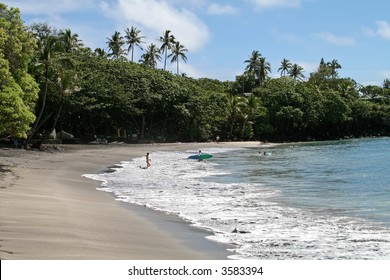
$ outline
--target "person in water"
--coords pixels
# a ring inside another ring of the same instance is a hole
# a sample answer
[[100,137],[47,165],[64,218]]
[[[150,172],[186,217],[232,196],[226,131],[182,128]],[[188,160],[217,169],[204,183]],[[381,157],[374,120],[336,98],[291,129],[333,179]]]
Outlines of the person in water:
[[146,169],[150,167],[151,165],[151,160],[148,152],[146,155]]
[[201,150],[199,150],[198,155],[198,161],[202,161],[203,159],[200,157],[202,153]]

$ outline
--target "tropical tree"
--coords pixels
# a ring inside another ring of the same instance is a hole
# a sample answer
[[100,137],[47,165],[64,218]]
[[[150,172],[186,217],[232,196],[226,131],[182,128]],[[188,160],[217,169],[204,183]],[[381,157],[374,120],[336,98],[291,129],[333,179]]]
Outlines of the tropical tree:
[[269,62],[267,62],[265,57],[261,57],[259,62],[260,62],[259,66],[258,73],[259,84],[262,85],[266,79],[268,75],[271,71],[271,67]]
[[182,45],[177,41],[172,48],[172,52],[168,57],[168,58],[172,57],[171,62],[172,63],[176,62],[177,64],[177,74],[179,74],[179,58],[181,58],[185,63],[187,60],[187,58],[185,54],[188,50]]
[[96,48],[94,52],[96,56],[97,55],[99,57],[107,57],[107,54],[104,49],[100,48]]
[[56,76],[53,82],[53,90],[56,94],[57,103],[55,107],[56,107],[56,111],[54,117],[53,123],[51,129],[47,130],[47,131],[44,137],[47,138],[54,130],[61,115],[63,108],[63,106],[67,98],[72,94],[80,90],[79,86],[79,82],[77,74],[74,68],[69,66],[68,60],[61,60],[56,67]]
[[[33,138],[42,124],[41,119],[45,110],[49,86],[49,72],[56,60],[55,52],[59,50],[59,44],[58,37],[56,37],[53,29],[47,24],[43,23],[44,24],[34,24],[31,26],[32,32],[35,36],[38,43],[38,47],[37,51],[35,64],[36,68],[36,74],[39,80],[43,75],[43,89],[41,89],[41,100],[40,109],[30,133],[27,139],[24,144],[25,147],[27,147],[32,138]],[[43,73],[39,72],[42,68]]]
[[128,54],[131,50],[131,60],[133,63],[134,59],[134,52],[135,46],[139,47],[142,51],[143,49],[141,45],[141,44],[145,42],[141,40],[146,37],[144,36],[140,36],[141,30],[139,30],[135,27],[131,26],[131,29],[127,28],[125,31],[126,35],[125,36],[126,42],[128,45]]
[[323,58],[322,57],[319,65],[316,71],[310,74],[310,79],[317,82],[321,82],[326,79],[330,76],[330,70],[328,66],[325,62]]
[[120,32],[116,31],[115,32],[111,37],[112,38],[107,38],[108,40],[107,42],[110,53],[108,53],[108,57],[112,57],[113,59],[117,59],[122,58],[125,53],[123,46],[125,44],[124,39],[120,34]]
[[243,123],[241,133],[241,138],[243,138],[247,129],[247,126],[250,127],[250,132],[248,136],[253,136],[252,126],[256,117],[260,116],[264,114],[265,114],[265,109],[262,105],[261,99],[255,95],[251,94],[247,97],[242,99],[242,105],[243,105],[241,109],[243,119]]
[[383,82],[383,88],[386,89],[390,89],[390,79],[388,78],[386,78]]
[[281,72],[281,76],[283,76],[290,71],[291,66],[292,68],[292,63],[287,59],[283,59],[281,63],[281,65],[279,69],[278,68],[278,73],[279,71]]
[[338,79],[335,88],[340,94],[344,99],[345,101],[354,103],[354,100],[358,99],[359,97],[358,89],[359,87],[355,81],[351,79]]
[[302,80],[304,77],[303,73],[302,73],[304,69],[300,66],[297,64],[293,64],[289,70],[288,69],[289,76],[293,78],[295,80]]
[[299,131],[303,118],[304,114],[300,108],[290,105],[285,106],[281,106],[279,110],[275,115],[275,121],[276,125],[275,128],[280,137],[287,138],[297,134],[297,131]]
[[243,63],[246,63],[247,65],[245,69],[245,70],[254,74],[254,76],[256,76],[256,72],[258,68],[260,59],[262,56],[259,51],[253,51],[250,58]]
[[262,56],[259,51],[253,51],[251,56],[250,59],[244,62],[248,64],[245,70],[246,70],[253,73],[257,78],[260,86],[261,85],[262,85],[268,75],[269,72],[271,72],[271,68],[269,62],[267,62],[265,57],[262,57]]
[[369,85],[362,87],[360,90],[360,92],[365,99],[374,99],[381,95],[383,92],[383,88],[379,86],[373,85]]
[[331,76],[332,78],[332,70],[330,66],[331,63],[325,63],[324,59],[322,57],[318,67],[316,71],[310,74],[309,82],[313,84],[316,84],[318,88],[324,89],[325,88],[329,88],[329,84],[327,81]]
[[235,82],[232,85],[232,92],[236,93],[240,93],[242,94],[246,93],[251,92],[254,87],[255,89],[256,83],[256,77],[251,73],[247,71],[246,71],[241,75],[236,76]]
[[350,115],[351,111],[347,104],[340,95],[339,93],[333,90],[323,91],[324,101],[324,112],[325,114],[324,119],[324,123],[332,126],[340,124],[348,119],[349,115]]
[[66,29],[65,31],[60,31],[58,35],[59,35],[59,38],[58,39],[63,48],[65,52],[70,52],[76,50],[81,47],[83,46],[83,44],[79,38],[78,34],[72,34],[72,33],[70,29]]
[[159,39],[160,42],[162,42],[162,45],[160,47],[160,51],[165,54],[164,63],[164,68],[162,69],[166,70],[166,63],[168,52],[168,50],[172,49],[172,48],[176,41],[174,36],[170,34],[172,32],[169,30],[165,30],[163,34]]
[[[263,87],[259,87],[254,90],[254,94],[259,97],[260,97],[262,102],[267,109],[267,113],[269,118],[269,122],[273,129],[274,137],[279,137],[283,138],[288,137],[290,133],[295,132],[297,127],[296,125],[300,123],[302,119],[299,112],[300,108],[302,108],[302,97],[300,93],[295,90],[299,84],[290,77],[284,76],[279,78],[273,79]],[[290,112],[293,115],[289,115]]]
[[39,87],[33,78],[28,72],[28,66],[32,59],[35,43],[35,41],[26,30],[21,19],[20,11],[16,8],[12,8],[8,9],[6,5],[0,3],[0,136],[10,136],[16,138],[26,138],[30,124],[36,119],[32,112],[38,96]]
[[245,105],[244,97],[240,96],[229,93],[227,95],[227,108],[226,106],[228,119],[230,122],[230,131],[228,135],[228,138],[232,139],[233,137],[234,124],[241,113],[242,109]]
[[332,78],[333,79],[337,78],[338,74],[337,71],[337,69],[341,69],[342,68],[341,66],[336,59],[331,60],[333,61],[327,63],[327,67],[328,67],[330,71],[330,75]]
[[161,61],[160,51],[158,47],[156,45],[152,44],[150,44],[147,48],[145,53],[141,56],[140,63],[147,66],[152,68],[156,68],[157,64],[157,61]]

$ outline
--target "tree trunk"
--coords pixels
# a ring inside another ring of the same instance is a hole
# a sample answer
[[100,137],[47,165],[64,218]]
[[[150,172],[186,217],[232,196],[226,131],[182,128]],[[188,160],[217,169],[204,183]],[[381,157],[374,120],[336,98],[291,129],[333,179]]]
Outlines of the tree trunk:
[[44,110],[45,110],[46,102],[48,87],[48,66],[46,66],[45,69],[45,89],[42,102],[42,106],[39,114],[35,122],[30,134],[26,140],[24,144],[24,148],[27,148],[31,140],[38,130],[38,125],[41,126],[40,121],[42,117]]
[[146,116],[142,115],[141,127],[140,138],[142,140],[144,139],[145,135],[145,117]]
[[43,140],[48,139],[51,134],[54,130],[56,126],[61,113],[62,112],[63,102],[61,102],[60,105],[59,109],[54,119],[54,122],[52,128],[48,131],[47,132],[43,138]]

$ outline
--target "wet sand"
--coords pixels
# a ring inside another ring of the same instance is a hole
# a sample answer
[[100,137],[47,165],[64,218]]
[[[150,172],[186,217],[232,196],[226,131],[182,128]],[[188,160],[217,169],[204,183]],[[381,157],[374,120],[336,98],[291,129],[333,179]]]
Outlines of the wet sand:
[[147,144],[130,145],[126,144],[92,145],[59,145],[57,149],[50,148],[45,151],[0,148],[0,259],[46,259],[67,260],[100,259],[105,260],[128,259],[226,259],[230,253],[227,245],[214,242],[204,238],[211,233],[193,227],[175,216],[155,212],[142,207],[116,201],[110,193],[98,191],[99,182],[82,177],[83,174],[102,172],[112,165],[135,157],[144,156],[148,152],[168,150],[173,151],[191,150],[218,146],[260,147],[260,142],[234,142],[230,143],[203,143]]

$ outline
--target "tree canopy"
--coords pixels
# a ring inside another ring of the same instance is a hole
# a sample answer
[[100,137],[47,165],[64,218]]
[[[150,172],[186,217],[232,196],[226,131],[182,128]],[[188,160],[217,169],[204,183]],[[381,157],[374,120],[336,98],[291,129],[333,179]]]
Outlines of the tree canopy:
[[[340,77],[338,71],[342,66],[336,59],[326,62],[322,58],[316,71],[305,76],[303,67],[284,57],[278,70],[280,77],[270,78],[271,64],[256,50],[244,61],[243,73],[233,81],[222,81],[206,78],[195,79],[179,73],[179,60],[186,62],[188,50],[167,29],[160,38],[161,46],[151,44],[144,49],[141,45],[144,38],[136,27],[126,28],[124,38],[117,30],[107,40],[107,49],[99,48],[94,51],[85,46],[79,37],[69,29],[58,31],[47,24],[34,24],[28,28],[21,22],[19,10],[0,5],[0,135],[23,138],[46,137],[55,129],[73,134],[77,139],[87,141],[97,138],[118,138],[118,130],[125,130],[127,138],[121,134],[122,140],[130,141],[135,134],[138,140],[159,141],[205,141],[218,137],[223,140],[297,141],[315,139],[329,139],[390,134],[390,98],[389,79],[384,80],[383,86],[360,85],[351,78]],[[166,70],[166,58],[176,65],[176,75]],[[138,63],[134,62],[134,49],[137,45],[143,52]],[[158,69],[157,65],[160,60],[164,67]]]
[[19,9],[15,8],[9,8],[5,5],[0,3],[0,113],[0,135],[6,135],[15,138],[26,138],[30,124],[35,120],[33,110],[39,89],[37,84],[27,70],[32,57],[35,45],[35,41],[26,30],[22,22]]

